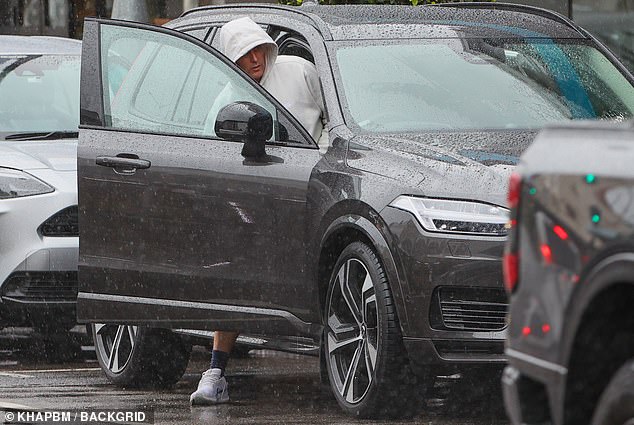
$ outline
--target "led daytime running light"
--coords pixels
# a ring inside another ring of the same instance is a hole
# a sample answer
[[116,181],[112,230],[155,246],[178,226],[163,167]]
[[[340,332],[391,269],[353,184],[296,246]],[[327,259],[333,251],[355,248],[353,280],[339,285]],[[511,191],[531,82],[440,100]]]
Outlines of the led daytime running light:
[[389,206],[411,212],[426,230],[434,232],[444,232],[470,234],[503,236],[507,234],[506,225],[509,219],[509,210],[496,206],[478,202],[428,198],[420,198],[409,196],[398,196]]

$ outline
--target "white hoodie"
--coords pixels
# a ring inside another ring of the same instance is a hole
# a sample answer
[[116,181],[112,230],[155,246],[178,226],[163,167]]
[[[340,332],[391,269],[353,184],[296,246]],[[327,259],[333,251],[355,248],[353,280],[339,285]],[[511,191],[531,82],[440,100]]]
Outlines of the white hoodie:
[[278,55],[278,49],[276,44],[273,40],[261,27],[248,17],[243,17],[229,22],[222,26],[219,35],[219,47],[221,52],[231,60],[235,62],[255,47],[263,44],[267,46],[266,67],[260,84],[284,106],[304,127],[313,137],[315,141],[319,140],[323,126],[321,119],[323,115],[323,100],[321,94],[319,79],[314,65],[305,59],[295,56]]

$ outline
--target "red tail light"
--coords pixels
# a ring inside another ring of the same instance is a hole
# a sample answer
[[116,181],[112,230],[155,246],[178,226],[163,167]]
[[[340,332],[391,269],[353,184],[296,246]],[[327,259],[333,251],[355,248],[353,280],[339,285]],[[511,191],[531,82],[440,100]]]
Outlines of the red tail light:
[[516,253],[506,253],[503,258],[503,265],[504,281],[505,287],[508,293],[512,293],[517,283],[518,279],[519,257]]
[[507,243],[507,249],[503,257],[503,268],[505,288],[509,294],[513,292],[517,284],[519,275],[519,256],[516,250],[517,243],[516,238],[515,229],[517,225],[517,208],[519,204],[522,180],[520,175],[516,173],[512,173],[509,180],[509,184],[507,198],[508,205],[511,210],[511,214],[509,240]]
[[509,187],[508,189],[507,200],[509,208],[516,208],[518,205],[520,197],[521,185],[521,176],[516,173],[512,173],[509,180]]
[[563,227],[559,226],[560,225],[555,225],[553,228],[554,233],[557,234],[558,237],[563,240],[567,240],[568,238],[568,234]]
[[545,263],[547,264],[551,264],[552,262],[552,251],[550,246],[546,244],[542,244],[540,247],[540,250]]

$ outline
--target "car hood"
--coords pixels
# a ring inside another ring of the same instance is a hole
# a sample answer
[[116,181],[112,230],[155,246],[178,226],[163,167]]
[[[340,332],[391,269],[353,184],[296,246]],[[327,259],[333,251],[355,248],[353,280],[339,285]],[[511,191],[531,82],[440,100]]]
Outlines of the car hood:
[[519,131],[488,131],[482,132],[431,133],[416,135],[382,135],[381,137],[357,136],[350,142],[347,157],[347,163],[350,167],[397,180],[399,185],[412,192],[411,194],[446,198],[479,200],[506,206],[506,195],[509,176],[519,160],[519,156],[530,145],[537,132]]
[[0,141],[0,166],[22,170],[50,169],[58,171],[76,171],[77,167],[77,139],[64,140],[46,141]]

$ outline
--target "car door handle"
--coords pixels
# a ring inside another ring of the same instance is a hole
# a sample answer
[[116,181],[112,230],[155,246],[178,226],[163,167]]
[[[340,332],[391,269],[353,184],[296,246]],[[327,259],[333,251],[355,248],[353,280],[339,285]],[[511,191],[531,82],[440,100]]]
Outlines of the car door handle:
[[119,154],[116,156],[98,156],[96,159],[96,164],[100,166],[112,167],[116,171],[123,172],[127,174],[132,174],[138,169],[146,169],[150,168],[151,164],[150,160],[139,159],[137,155],[131,154]]

